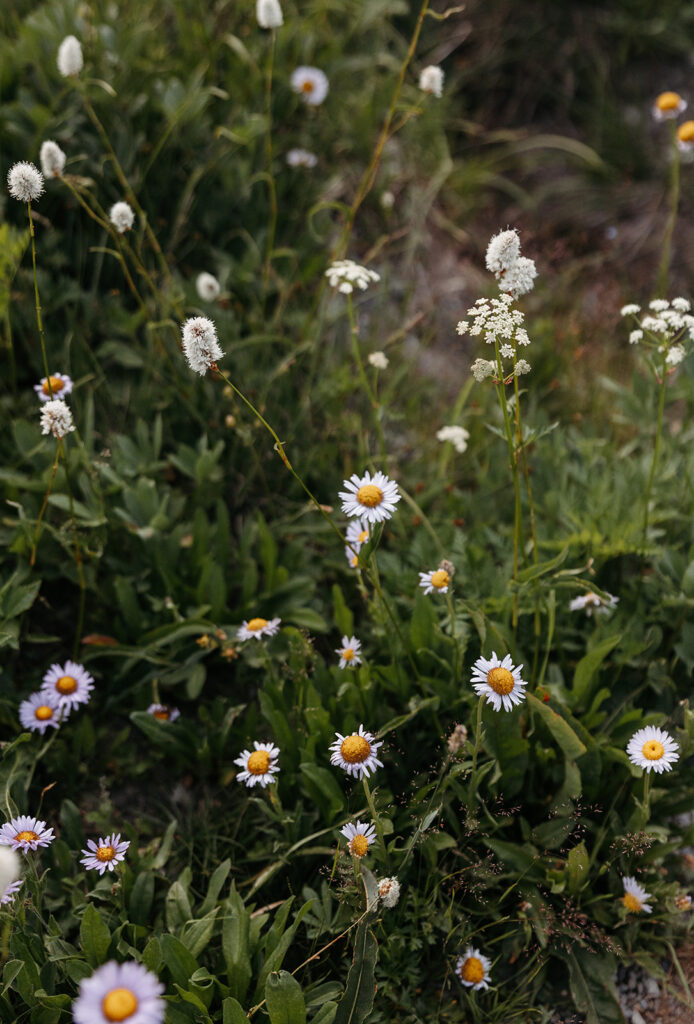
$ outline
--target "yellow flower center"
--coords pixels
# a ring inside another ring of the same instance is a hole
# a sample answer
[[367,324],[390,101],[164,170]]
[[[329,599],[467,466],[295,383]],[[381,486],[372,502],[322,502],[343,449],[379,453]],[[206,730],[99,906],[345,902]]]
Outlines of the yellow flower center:
[[444,569],[440,569],[432,573],[430,581],[432,586],[438,589],[445,587],[447,587],[450,582],[450,576]]
[[629,911],[636,912],[640,912],[642,907],[641,902],[633,893],[627,892],[623,898],[623,903]]
[[660,760],[664,754],[664,747],[658,740],[650,739],[643,744],[642,751],[643,756],[649,760],[653,761]]
[[482,963],[478,958],[474,957],[468,957],[462,966],[460,972],[462,979],[473,984],[476,984],[483,980],[485,971]]
[[369,538],[369,534],[367,530],[363,530],[359,535],[358,540],[359,543],[366,543]]
[[133,1015],[137,1009],[138,1005],[138,1001],[132,991],[126,988],[114,988],[106,995],[102,1001],[102,1011],[107,1020],[111,1022],[120,1022],[125,1020]]
[[25,841],[29,842],[39,840],[39,835],[35,832],[30,830],[26,830],[20,832],[16,834],[15,839],[18,842]]
[[[43,394],[47,395],[59,393],[65,386],[64,382],[59,378],[51,376],[45,380],[42,386],[42,390]],[[48,386],[50,381],[50,387]]]
[[678,139],[682,142],[689,143],[694,142],[694,121],[689,120],[679,126],[677,133]]
[[358,555],[354,555],[353,557],[352,555],[351,563],[352,567],[356,567],[355,568],[359,566],[359,559]]
[[690,909],[692,905],[692,900],[690,896],[686,895],[680,895],[675,900],[675,904],[678,910],[685,911]]
[[368,741],[364,737],[357,734],[352,734],[344,739],[341,745],[340,750],[342,758],[349,764],[362,763],[367,759],[371,752],[371,747]]
[[54,713],[54,709],[47,705],[42,705],[35,708],[35,718],[41,721],[45,721],[51,719]]
[[675,92],[667,91],[658,96],[655,102],[656,107],[661,111],[667,111],[676,110],[681,103],[681,96]]
[[266,619],[259,617],[253,618],[248,622],[247,629],[252,632],[258,631],[266,627],[268,623]]
[[381,489],[373,484],[365,484],[357,491],[357,501],[368,508],[372,508],[380,504],[384,497]]
[[360,858],[364,856],[368,851],[368,839],[362,834],[358,834],[349,842],[349,849],[352,856]]
[[355,656],[353,648],[346,648],[342,650],[342,657],[345,661],[349,661],[353,660]]
[[247,765],[247,770],[251,773],[257,775],[263,774],[267,772],[270,762],[270,756],[268,752],[264,750],[258,750],[250,754]]
[[508,694],[513,690],[515,683],[513,675],[508,669],[501,667],[495,667],[488,672],[487,679],[488,685],[498,694],[503,696]]
[[65,675],[60,677],[56,682],[55,687],[60,693],[65,695],[73,693],[78,688],[78,683],[74,677]]
[[170,714],[168,707],[161,707],[153,712],[153,717],[154,717],[160,720],[169,720]]
[[107,845],[103,846],[99,846],[96,852],[96,859],[102,862],[107,862],[113,860],[116,853],[115,848],[111,845]]
[[304,93],[310,93],[314,91],[315,86],[312,80],[307,79],[302,82],[301,89]]

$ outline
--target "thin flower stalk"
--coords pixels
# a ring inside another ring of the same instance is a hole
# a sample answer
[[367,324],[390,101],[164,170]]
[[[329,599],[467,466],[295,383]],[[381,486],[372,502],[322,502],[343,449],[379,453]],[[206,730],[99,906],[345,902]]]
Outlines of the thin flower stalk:
[[351,293],[346,295],[352,343],[354,355],[362,385],[371,405],[376,431],[378,436],[381,459],[384,465],[387,465],[387,459],[385,441],[378,412],[379,404],[372,389],[365,371],[359,347],[359,331]]
[[656,429],[651,466],[644,499],[644,515],[642,535],[642,550],[644,554],[647,546],[647,534],[649,522],[650,506],[650,501],[657,465],[661,440],[664,414],[665,394],[667,375],[667,352],[663,351],[659,385],[659,393]]
[[275,31],[273,27],[270,31],[270,41],[265,81],[266,130],[265,139],[265,155],[270,207],[265,263],[263,275],[263,304],[267,297],[278,214],[276,187],[273,174],[272,121],[272,84],[275,44]]
[[673,118],[669,123],[672,158],[668,216],[662,242],[661,257],[656,282],[655,295],[665,296],[667,288],[671,257],[672,239],[678,211],[680,184],[680,152],[677,143],[677,121]]
[[362,775],[362,782],[367,802],[376,831],[379,839],[380,847],[383,852],[384,858],[386,857],[385,835],[384,834],[381,821],[376,808],[366,775]]
[[31,206],[30,200],[27,204],[31,243],[36,315],[45,374],[48,381],[49,396],[53,399],[53,394],[49,369],[41,312],[41,308],[38,285],[35,240],[35,234],[34,230]]
[[[497,393],[503,417],[514,487],[514,532],[513,555],[513,583],[517,583],[519,549],[521,545],[521,498],[517,455],[505,392],[505,382],[498,340],[494,339],[498,378],[496,384]],[[514,588],[512,620],[513,630],[517,628],[518,612],[518,594]]]
[[[519,387],[517,374],[514,373],[515,415],[516,439],[517,449],[520,453],[521,469],[524,477],[528,502],[528,511],[532,544],[533,564],[538,565],[538,549],[533,495],[525,447],[522,440],[522,434]],[[541,624],[539,584],[536,580],[534,585],[535,597],[534,620],[534,641],[533,664],[531,675],[531,682],[534,681],[538,665],[541,640]]]

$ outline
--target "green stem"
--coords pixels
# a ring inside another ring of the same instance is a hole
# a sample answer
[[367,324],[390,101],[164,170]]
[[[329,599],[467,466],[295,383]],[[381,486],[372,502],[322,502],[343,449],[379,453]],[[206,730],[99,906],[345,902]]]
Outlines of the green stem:
[[376,810],[373,798],[367,778],[363,774],[362,782],[366,798],[373,821],[375,825],[380,844],[383,851],[383,855],[387,864],[387,853],[385,843],[385,838],[381,822]]
[[48,485],[36,524],[36,528],[30,558],[30,566],[34,567],[36,558],[36,553],[40,532],[40,528],[57,470],[60,454],[60,448],[56,445],[56,452]]
[[652,461],[645,494],[645,500],[642,539],[642,550],[644,558],[647,544],[647,534],[649,522],[650,499],[655,476],[661,440],[664,411],[667,368],[666,351],[664,351],[662,360],[656,429]]
[[[510,468],[512,472],[514,491],[514,532],[513,555],[513,583],[517,583],[519,550],[521,543],[521,500],[518,468],[512,428],[508,411],[505,391],[504,376],[498,342],[495,340],[498,381],[496,387],[503,417],[509,455]],[[518,593],[514,588],[513,602],[512,625],[515,633],[518,617]]]
[[352,294],[347,294],[347,304],[353,350],[361,382],[365,392],[369,399],[373,413],[374,422],[379,441],[381,457],[385,467],[387,461],[385,442],[378,413],[379,405],[366,375],[360,352],[358,337],[359,331],[355,315]]
[[679,173],[680,157],[677,142],[677,122],[673,118],[670,123],[672,158],[668,216],[664,233],[660,260],[656,282],[656,297],[664,299],[667,288],[671,257],[672,239],[677,216],[680,186],[680,177]]
[[269,187],[270,213],[266,251],[266,257],[263,278],[263,304],[265,302],[269,285],[272,253],[274,246],[278,212],[276,190],[273,173],[272,164],[272,83],[275,42],[275,33],[274,28],[271,32],[270,47],[266,75],[265,89],[266,111],[267,124],[265,140],[265,154]]
[[644,770],[643,802],[642,821],[641,827],[644,828],[650,819],[650,772]]
[[485,700],[485,695],[483,694],[479,697],[477,710],[475,732],[475,738],[473,751],[472,768],[472,777],[476,771],[477,762],[481,739],[482,725],[482,713]]
[[454,680],[457,681],[460,674],[460,651],[456,629],[455,613],[451,590],[452,584],[449,584],[446,595],[451,630],[451,634],[454,645]]
[[78,577],[80,593],[78,611],[73,648],[73,658],[77,661],[80,645],[80,641],[83,629],[86,593],[86,585],[83,564],[83,560],[74,508],[74,502],[67,456],[62,439],[58,443],[58,450],[64,462],[72,530],[73,534],[74,556]]
[[47,352],[45,342],[42,319],[37,276],[37,267],[35,241],[35,235],[32,216],[31,205],[30,200],[27,204],[31,243],[34,286],[36,315],[45,374],[47,379],[50,398],[54,399],[47,357]]

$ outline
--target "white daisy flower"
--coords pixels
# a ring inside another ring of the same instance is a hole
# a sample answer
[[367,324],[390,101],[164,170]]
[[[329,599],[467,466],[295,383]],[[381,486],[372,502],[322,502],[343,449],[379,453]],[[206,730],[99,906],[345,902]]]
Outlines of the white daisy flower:
[[47,140],[42,143],[40,151],[40,159],[43,175],[48,178],[62,176],[66,162],[66,155],[57,143],[51,140]]
[[292,148],[286,154],[286,162],[290,167],[299,168],[314,168],[319,160],[315,154],[307,150],[300,148]]
[[237,782],[245,782],[248,788],[259,784],[264,787],[275,782],[274,775],[280,770],[276,762],[281,750],[270,743],[260,743],[254,741],[254,751],[243,750],[240,756],[233,763],[244,769],[236,776]]
[[637,315],[640,311],[640,306],[632,303],[633,304],[628,304],[622,307],[620,311],[621,316]]
[[349,523],[346,530],[346,539],[356,550],[360,550],[361,546],[368,542],[370,538],[369,524],[361,519],[358,519]]
[[335,260],[325,272],[325,276],[329,278],[329,285],[344,294],[352,294],[355,285],[362,291],[366,290],[370,284],[380,282],[380,276],[374,271],[361,265],[350,259]]
[[16,881],[8,883],[2,892],[2,896],[0,896],[0,905],[4,905],[12,903],[17,893],[23,884],[23,880],[20,879]]
[[343,669],[361,664],[362,660],[360,656],[361,650],[361,642],[354,636],[349,637],[345,635],[342,638],[342,647],[334,651],[340,655],[339,667]]
[[652,896],[640,885],[636,881],[634,877],[628,876],[624,876],[622,880],[625,892],[625,895],[621,898],[623,903],[628,910],[632,912],[639,912],[652,913],[652,907],[644,902]]
[[279,617],[268,620],[261,617],[255,617],[250,620],[244,620],[237,633],[238,640],[248,640],[252,638],[259,639],[264,636],[273,636],[278,632],[281,621]]
[[632,763],[648,772],[654,771],[659,774],[672,769],[672,764],[679,759],[679,746],[671,736],[665,731],[653,726],[646,726],[635,733],[631,738],[626,749],[629,758]]
[[282,26],[283,22],[283,17],[281,8],[278,0],[257,0],[256,5],[256,15],[259,26],[264,29],[273,29]]
[[224,355],[218,343],[216,328],[213,321],[204,317],[194,317],[186,320],[182,327],[182,340],[184,353],[192,370],[202,375],[221,359]]
[[381,351],[377,351],[369,354],[367,358],[370,365],[374,366],[376,369],[383,370],[388,369],[389,361],[386,355]]
[[681,124],[677,130],[677,146],[680,151],[687,153],[691,151],[694,147],[694,121],[689,120]]
[[59,706],[68,709],[88,702],[94,685],[94,680],[90,673],[81,665],[68,659],[63,666],[53,663],[44,676],[42,682],[42,693],[55,695],[59,702]]
[[569,606],[570,611],[582,610],[585,609],[587,617],[591,617],[594,610],[596,615],[605,615],[615,608],[620,599],[608,593],[607,600],[592,592],[588,592],[570,601]]
[[164,1024],[166,1010],[166,1004],[162,997],[165,987],[146,967],[133,961],[120,964],[110,961],[97,969],[89,978],[80,981],[79,995],[72,1005],[73,1024]]
[[328,93],[329,85],[327,77],[323,71],[315,67],[309,66],[299,66],[292,73],[290,80],[291,87],[309,105],[316,106],[321,104],[325,99]]
[[70,432],[75,430],[72,414],[68,406],[60,399],[52,399],[45,402],[41,410],[40,422],[42,434],[52,434],[55,439],[62,439]]
[[219,296],[221,289],[219,282],[215,276],[207,272],[201,272],[196,279],[196,289],[199,297],[205,301],[213,301]]
[[437,439],[442,442],[450,441],[458,452],[461,454],[465,452],[468,446],[469,432],[461,426],[454,425],[446,426],[439,429],[436,434]]
[[464,953],[456,962],[456,973],[464,986],[470,987],[474,990],[487,989],[491,978],[489,972],[492,960],[481,954],[479,950],[469,946]]
[[133,228],[135,213],[128,203],[123,201],[120,201],[112,205],[109,212],[109,219],[120,235]]
[[351,823],[346,824],[340,831],[343,836],[348,840],[347,846],[350,854],[354,857],[359,859],[365,856],[368,851],[369,846],[375,842],[376,838],[376,833],[375,826],[358,820],[355,825]]
[[73,35],[68,35],[61,43],[58,50],[57,59],[57,66],[60,73],[63,77],[67,77],[76,75],[83,69],[83,57],[81,44],[77,38]]
[[43,377],[39,384],[33,386],[38,396],[39,400],[43,403],[59,398],[63,399],[73,391],[73,380],[67,375],[56,372],[48,378]]
[[398,902],[400,895],[400,884],[396,876],[384,878],[378,882],[378,894],[383,903],[386,908],[393,908]]
[[376,754],[383,741],[376,741],[374,735],[364,729],[360,723],[359,731],[346,736],[336,732],[337,739],[330,745],[331,757],[331,764],[339,766],[349,774],[359,778],[375,773],[376,767],[382,767],[383,763],[377,759]]
[[22,725],[25,729],[36,731],[43,735],[48,727],[58,728],[68,715],[64,712],[61,716],[58,697],[51,693],[38,691],[19,704],[19,718]]
[[175,707],[159,703],[152,703],[147,709],[147,713],[150,714],[158,720],[172,722],[176,720],[180,717],[180,711]]
[[359,556],[352,547],[346,545],[344,550],[347,561],[351,568],[358,569],[359,567]]
[[439,66],[431,65],[424,68],[421,72],[419,78],[419,88],[426,93],[432,94],[439,99],[442,95],[444,76],[443,70]]
[[7,846],[25,853],[29,850],[36,850],[40,847],[47,847],[55,838],[52,827],[47,829],[45,821],[25,815],[21,815],[2,825],[0,829],[0,845]]
[[502,707],[507,711],[511,711],[514,705],[518,705],[525,696],[524,688],[529,684],[521,679],[522,665],[514,668],[510,655],[506,655],[503,660],[499,659],[493,650],[491,659],[480,658],[474,663],[471,681],[474,689],[478,696],[486,695],[486,702],[492,704],[495,711],[500,711]]
[[442,568],[425,572],[419,572],[420,580],[419,584],[424,590],[425,595],[435,592],[444,594],[447,593],[451,580],[449,573]]
[[88,870],[97,870],[101,876],[107,869],[112,872],[115,868],[116,864],[123,861],[130,844],[130,841],[121,841],[120,834],[112,834],[104,838],[99,838],[97,845],[92,839],[87,840],[87,848],[81,851],[84,856],[79,861]]
[[672,91],[668,91],[660,94],[656,99],[653,106],[652,111],[654,118],[658,121],[677,118],[687,107],[687,102],[677,93]]
[[14,164],[8,172],[8,189],[11,196],[21,202],[30,202],[39,198],[45,192],[43,175],[38,170],[33,163],[22,161]]
[[351,517],[361,516],[370,524],[390,519],[401,496],[398,491],[397,484],[380,471],[376,472],[372,478],[370,472],[366,471],[362,478],[355,474],[342,482],[348,491],[339,492],[343,513]]

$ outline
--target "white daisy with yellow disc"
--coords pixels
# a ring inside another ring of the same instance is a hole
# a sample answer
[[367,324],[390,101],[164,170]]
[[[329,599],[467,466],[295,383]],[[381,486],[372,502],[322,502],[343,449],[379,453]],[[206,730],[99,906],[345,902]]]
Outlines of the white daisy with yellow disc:
[[264,787],[275,782],[274,775],[280,770],[277,761],[280,750],[271,743],[261,743],[254,741],[254,751],[244,750],[238,758],[234,760],[234,764],[239,765],[243,770],[236,776],[237,782],[244,782],[249,788],[258,784]]
[[514,668],[510,655],[506,655],[501,661],[493,650],[491,659],[480,658],[475,662],[471,679],[472,686],[478,696],[486,696],[486,702],[492,704],[495,711],[499,711],[503,708],[509,712],[525,698],[524,688],[529,684],[521,679],[522,664]]
[[374,843],[376,839],[376,835],[375,826],[358,820],[356,824],[350,823],[346,824],[340,831],[343,836],[348,840],[347,847],[351,856],[358,859],[364,857],[367,853],[370,845]]
[[79,861],[89,870],[97,870],[101,876],[106,870],[113,871],[118,863],[123,861],[131,841],[121,841],[120,834],[110,834],[104,838],[100,838],[96,844],[92,839],[87,840],[88,848],[81,851],[84,856]]
[[238,640],[260,639],[264,636],[273,636],[278,632],[281,621],[280,617],[269,620],[261,617],[255,617],[249,620],[244,620],[237,633]]
[[340,656],[339,668],[344,669],[350,667],[355,667],[361,663],[361,642],[354,636],[349,637],[344,635],[341,642],[342,646],[334,651]]
[[80,664],[68,659],[63,666],[55,662],[43,677],[41,690],[45,693],[54,695],[62,708],[69,709],[88,702],[94,685],[94,680],[90,673]]
[[38,691],[19,704],[19,717],[23,728],[39,732],[42,736],[49,727],[57,728],[66,717],[69,712],[69,707],[61,713],[59,702],[56,696],[49,692]]
[[72,1005],[74,1024],[155,1024],[163,1024],[167,1005],[162,998],[164,986],[152,972],[142,965],[132,961],[121,964],[110,961],[97,969],[90,977],[80,981],[79,995]]
[[667,732],[652,726],[647,726],[637,731],[630,740],[626,748],[629,758],[632,763],[648,772],[654,771],[658,773],[671,770],[673,763],[679,759],[679,746]]
[[443,568],[439,568],[426,572],[419,572],[420,580],[419,584],[424,590],[424,594],[437,593],[443,594],[447,593],[451,581],[451,577],[447,570]]
[[343,481],[346,491],[339,492],[343,513],[351,517],[360,517],[370,524],[390,519],[401,497],[396,483],[379,470],[372,476],[368,470],[361,477],[356,474]]
[[56,372],[47,378],[43,377],[38,385],[34,385],[34,389],[40,401],[44,403],[57,398],[63,399],[73,391],[73,382],[69,375]]
[[475,990],[487,989],[491,979],[490,974],[491,960],[476,949],[469,946],[461,957],[456,962],[456,973],[462,984]]
[[35,851],[40,847],[46,847],[56,838],[53,832],[53,827],[46,829],[46,822],[26,815],[21,815],[5,823],[0,829],[0,845],[7,846],[16,850],[20,850],[25,853],[29,850]]
[[337,738],[330,747],[331,755],[331,764],[340,767],[349,774],[357,778],[367,777],[384,764],[376,756],[377,752],[383,741],[376,741],[374,735],[364,729],[361,723],[357,732],[344,736],[339,733],[335,733]]
[[640,884],[636,882],[635,878],[630,876],[624,876],[622,880],[625,893],[621,900],[628,911],[636,913],[643,912],[648,913],[652,913],[652,907],[645,901],[652,897]]

